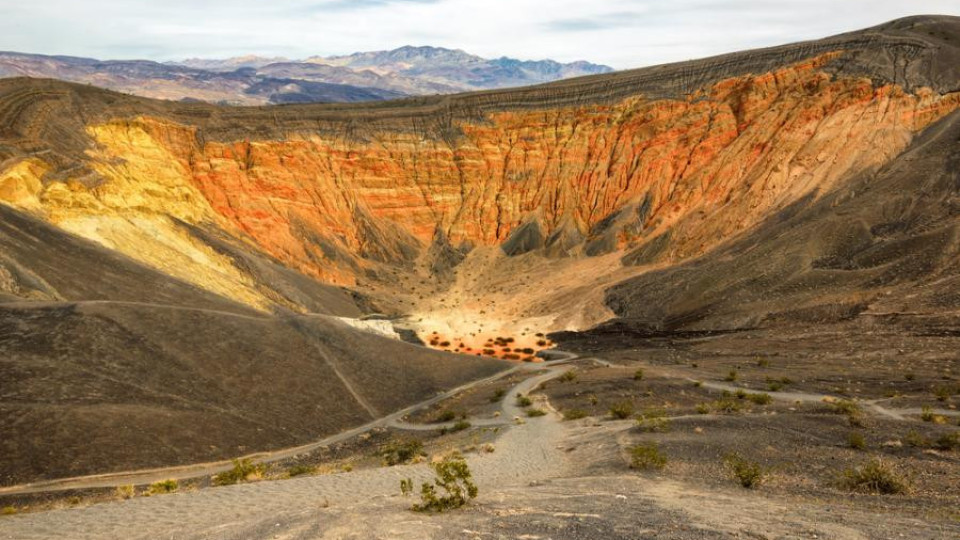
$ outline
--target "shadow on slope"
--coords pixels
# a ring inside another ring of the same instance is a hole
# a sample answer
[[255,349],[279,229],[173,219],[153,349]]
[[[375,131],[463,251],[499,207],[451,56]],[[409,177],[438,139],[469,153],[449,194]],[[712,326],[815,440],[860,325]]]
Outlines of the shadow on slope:
[[[329,435],[428,398],[444,390],[507,368],[507,364],[495,360],[454,356],[362,332],[323,315],[263,314],[166,276],[115,253],[0,206],[0,381],[0,484],[9,485],[51,478],[226,459],[242,454],[297,445]],[[300,293],[311,296],[311,289],[301,283]]]

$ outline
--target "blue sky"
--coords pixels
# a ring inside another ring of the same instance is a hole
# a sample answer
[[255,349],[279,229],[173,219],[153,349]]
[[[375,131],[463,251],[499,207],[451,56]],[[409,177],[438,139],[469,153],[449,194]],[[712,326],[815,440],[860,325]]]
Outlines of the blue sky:
[[487,57],[510,56],[525,59],[552,58],[563,61],[584,59],[621,68],[637,67],[819,37],[869,26],[909,14],[932,13],[960,15],[960,0],[673,0],[663,1],[641,0],[273,0],[0,0],[0,50],[113,58],[180,59],[190,57],[221,57],[251,54],[297,58],[393,48],[404,45],[430,45],[461,49]]

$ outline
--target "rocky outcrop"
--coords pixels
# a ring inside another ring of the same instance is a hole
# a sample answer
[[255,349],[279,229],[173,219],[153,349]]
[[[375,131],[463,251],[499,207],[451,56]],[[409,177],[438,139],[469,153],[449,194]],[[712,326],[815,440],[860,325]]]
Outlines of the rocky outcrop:
[[[843,179],[879,168],[901,152],[924,127],[960,106],[960,96],[931,65],[949,58],[956,46],[946,43],[960,25],[950,19],[910,19],[828,40],[513,91],[417,100],[361,108],[349,106],[291,107],[255,110],[166,105],[140,100],[69,95],[72,106],[90,109],[83,132],[71,136],[88,140],[83,149],[51,147],[54,158],[14,156],[0,175],[0,194],[7,203],[41,215],[64,228],[231,298],[262,308],[272,304],[257,288],[254,279],[221,253],[184,231],[182,224],[222,231],[300,272],[326,282],[351,285],[383,266],[404,267],[415,263],[439,237],[452,250],[501,244],[510,255],[536,250],[551,255],[596,255],[640,248],[627,264],[679,261],[700,255],[804,197],[831,192]],[[75,179],[66,164],[84,173]],[[37,146],[51,139],[39,132]]]

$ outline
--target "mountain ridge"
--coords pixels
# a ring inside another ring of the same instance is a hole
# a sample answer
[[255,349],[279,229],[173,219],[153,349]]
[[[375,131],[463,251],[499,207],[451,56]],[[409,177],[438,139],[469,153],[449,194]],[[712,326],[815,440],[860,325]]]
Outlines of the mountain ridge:
[[[342,63],[325,62],[316,57],[302,61],[273,57],[246,56],[224,59],[190,59],[178,62],[158,62],[147,60],[106,60],[69,56],[51,56],[8,51],[0,52],[0,77],[26,76],[52,78],[94,85],[147,97],[175,100],[195,100],[244,105],[301,102],[347,102],[391,99],[411,95],[460,92],[473,89],[531,84],[610,69],[583,62],[562,64],[551,61],[528,62],[504,58],[490,61],[464,53],[454,58],[448,49],[421,47],[417,51],[431,50],[434,58],[444,58],[442,65],[431,67],[421,61],[417,70],[378,68],[376,64],[355,68]],[[405,48],[365,55],[403,55]]]

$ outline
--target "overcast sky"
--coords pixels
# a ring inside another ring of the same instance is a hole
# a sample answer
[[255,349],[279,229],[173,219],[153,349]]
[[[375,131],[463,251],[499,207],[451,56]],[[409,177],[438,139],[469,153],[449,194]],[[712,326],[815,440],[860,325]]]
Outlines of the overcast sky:
[[933,13],[960,15],[960,0],[409,0],[0,0],[0,50],[122,59],[137,58],[168,60],[195,57],[209,58],[253,54],[298,58],[394,48],[404,45],[429,45],[457,48],[486,57],[510,56],[525,59],[588,60],[624,69],[824,36],[873,25],[910,14]]

